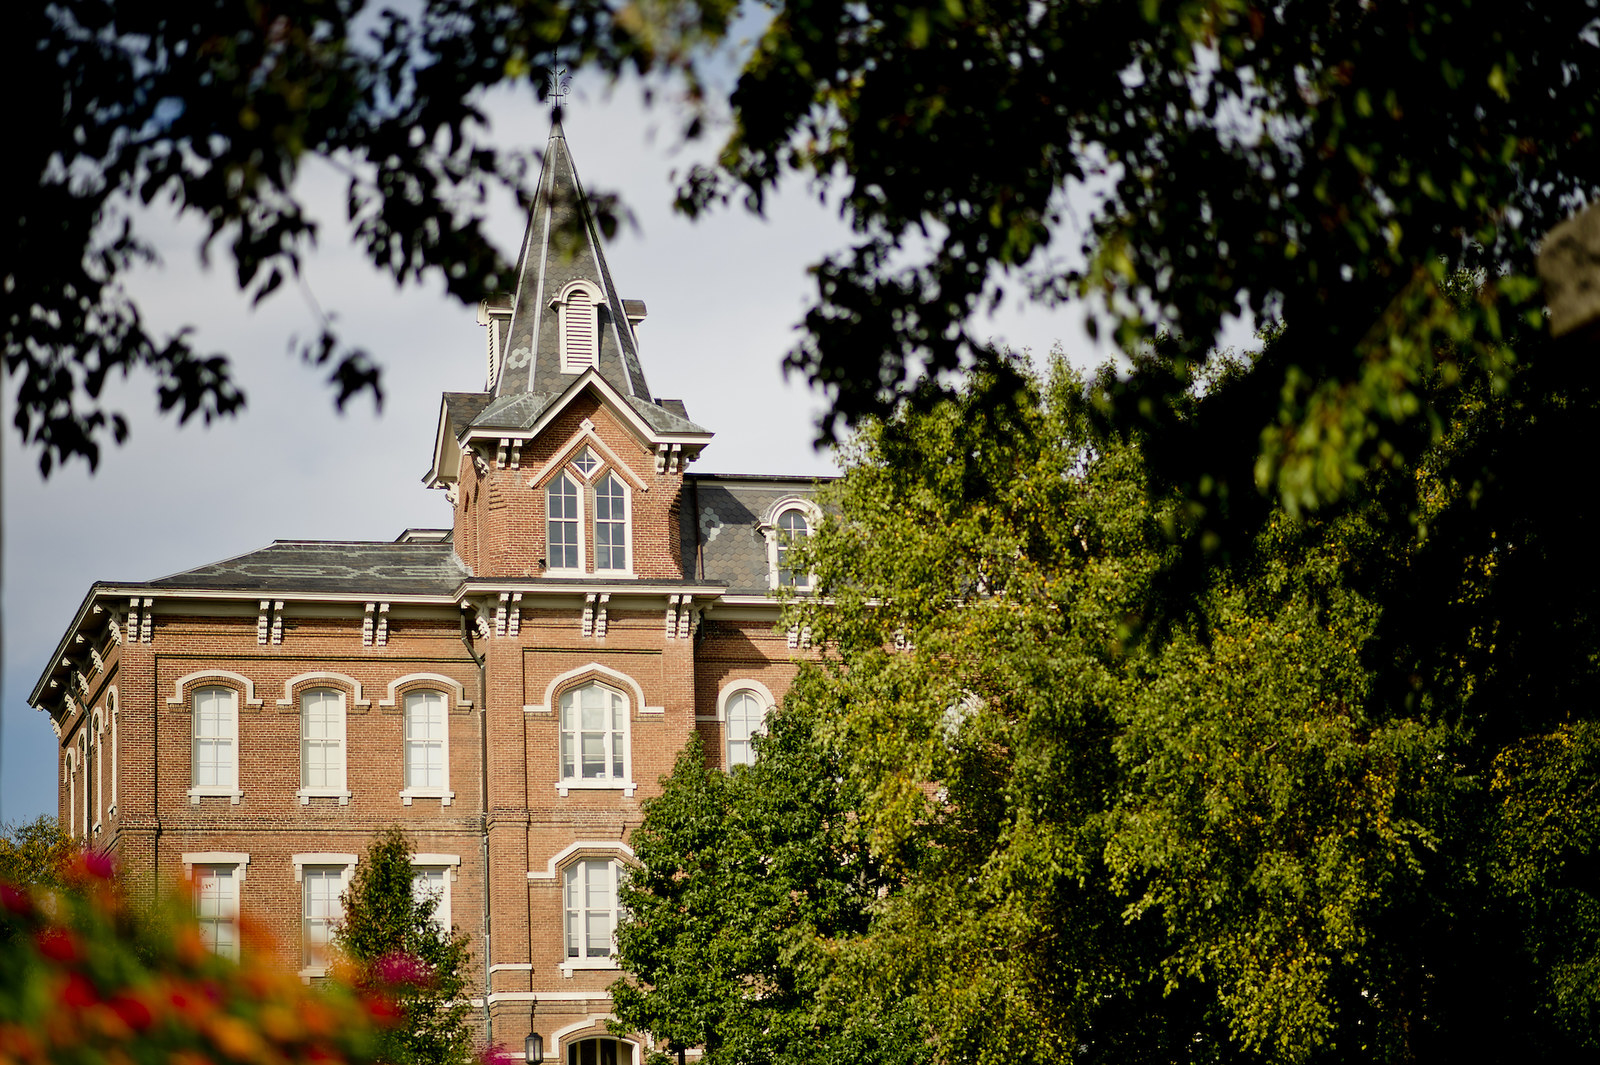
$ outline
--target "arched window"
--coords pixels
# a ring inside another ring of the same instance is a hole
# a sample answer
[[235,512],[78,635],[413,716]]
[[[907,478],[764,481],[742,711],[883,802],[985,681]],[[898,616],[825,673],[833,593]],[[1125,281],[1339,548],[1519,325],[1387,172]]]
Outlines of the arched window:
[[568,964],[574,967],[611,967],[614,951],[614,938],[618,909],[618,885],[622,866],[614,860],[591,859],[574,862],[564,872],[564,924],[565,954]]
[[633,1065],[632,1044],[618,1039],[606,1037],[600,1037],[580,1040],[568,1044],[567,1049],[566,1065]]
[[728,696],[725,705],[726,764],[729,769],[737,765],[752,765],[756,759],[751,739],[760,729],[767,708],[755,691],[748,689],[741,689]]
[[560,697],[560,770],[563,783],[621,783],[629,780],[629,757],[627,736],[628,700],[620,691],[595,681],[583,686],[566,690]]
[[565,473],[561,473],[546,488],[547,516],[547,568],[551,570],[581,571],[582,565],[581,552],[579,490],[573,480]]
[[790,551],[811,534],[810,522],[804,512],[797,508],[784,511],[777,518],[777,562],[779,587],[809,588],[811,581],[808,573],[795,571],[790,564]]
[[191,800],[195,802],[203,795],[237,795],[238,786],[237,745],[237,693],[230,688],[204,687],[193,692],[193,759]]
[[628,551],[628,496],[621,479],[609,471],[594,484],[594,514],[596,570],[625,572],[629,570]]
[[90,738],[90,745],[93,777],[92,786],[93,802],[91,808],[91,822],[97,828],[101,825],[105,803],[104,786],[104,740],[103,736],[104,720],[102,713],[97,710],[94,715]]
[[443,797],[447,804],[452,796],[448,796],[448,727],[446,694],[438,691],[420,690],[407,693],[404,698],[404,776],[405,790],[401,796],[408,805],[413,797]]
[[301,787],[298,794],[303,805],[312,797],[329,796],[341,798],[341,804],[347,803],[349,794],[346,789],[345,694],[335,689],[315,688],[301,693]]

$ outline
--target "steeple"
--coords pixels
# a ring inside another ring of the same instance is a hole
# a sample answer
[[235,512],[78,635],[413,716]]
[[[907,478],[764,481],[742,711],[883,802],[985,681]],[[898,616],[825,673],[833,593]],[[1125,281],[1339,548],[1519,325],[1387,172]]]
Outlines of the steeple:
[[624,396],[649,402],[653,400],[639,361],[634,324],[643,318],[643,304],[619,297],[604,257],[603,247],[557,113],[552,126],[518,264],[509,329],[500,350],[493,391],[498,398],[528,393],[559,394],[587,369],[593,368]]

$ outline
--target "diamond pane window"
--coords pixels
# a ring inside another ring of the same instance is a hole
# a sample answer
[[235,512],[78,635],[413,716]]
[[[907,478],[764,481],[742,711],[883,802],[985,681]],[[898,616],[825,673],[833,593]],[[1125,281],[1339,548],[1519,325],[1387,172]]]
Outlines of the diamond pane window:
[[585,446],[571,463],[582,475],[586,479],[590,478],[600,465],[600,461],[589,446]]

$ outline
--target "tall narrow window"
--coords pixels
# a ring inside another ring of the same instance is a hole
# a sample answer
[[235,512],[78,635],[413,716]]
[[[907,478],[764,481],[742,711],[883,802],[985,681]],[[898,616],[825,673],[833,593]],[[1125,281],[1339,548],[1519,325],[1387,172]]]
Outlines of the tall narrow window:
[[628,780],[626,729],[628,702],[620,692],[597,683],[563,692],[560,701],[560,742],[561,776],[564,781],[622,782]]
[[406,694],[405,701],[405,784],[409,792],[436,792],[446,788],[446,732],[447,722],[445,696],[437,691],[417,691]]
[[193,790],[190,795],[231,793],[237,789],[236,745],[237,741],[237,695],[232,689],[214,688],[199,688],[194,694]]
[[412,884],[413,900],[419,902],[426,898],[434,902],[431,917],[437,927],[447,935],[450,931],[450,917],[448,887],[448,870],[442,867],[433,867],[421,868],[414,867]]
[[558,570],[577,570],[581,568],[579,535],[580,527],[578,487],[566,474],[562,472],[547,488],[547,568]]
[[301,694],[301,752],[302,786],[299,793],[303,802],[315,795],[337,795],[343,797],[345,793],[345,710],[343,693],[332,689],[314,689]]
[[751,739],[759,730],[764,714],[762,702],[754,691],[742,690],[731,695],[726,702],[725,722],[727,757],[727,765],[730,769],[736,765],[752,765],[756,759]]
[[806,515],[800,509],[789,509],[780,514],[777,521],[777,582],[779,587],[810,588],[810,575],[794,569],[790,562],[792,549],[809,536],[811,530]]
[[111,744],[110,760],[111,764],[111,781],[109,798],[110,804],[110,813],[114,815],[118,804],[119,742],[119,711],[114,695],[108,703],[110,714]]
[[334,929],[343,916],[340,898],[343,890],[345,866],[305,866],[302,871],[304,964],[308,968],[326,968]]
[[565,938],[567,959],[580,963],[611,959],[614,947],[613,938],[616,923],[618,863],[606,860],[588,860],[574,863],[565,872]]
[[95,797],[93,785],[92,758],[92,745],[91,740],[92,726],[86,726],[80,737],[80,755],[83,766],[84,784],[84,804],[82,814],[82,836],[86,839],[90,839],[92,825],[91,812],[94,807]]
[[103,771],[103,740],[101,735],[102,723],[101,716],[97,712],[89,738],[93,778],[91,784],[92,801],[89,805],[89,815],[87,819],[94,827],[98,827],[103,819],[104,794]]
[[240,953],[237,927],[238,905],[238,868],[231,865],[195,866],[193,871],[196,913],[202,940],[209,949],[222,956],[237,960]]
[[627,571],[628,567],[627,548],[628,537],[627,498],[621,480],[613,473],[608,473],[595,484],[595,549],[597,570]]

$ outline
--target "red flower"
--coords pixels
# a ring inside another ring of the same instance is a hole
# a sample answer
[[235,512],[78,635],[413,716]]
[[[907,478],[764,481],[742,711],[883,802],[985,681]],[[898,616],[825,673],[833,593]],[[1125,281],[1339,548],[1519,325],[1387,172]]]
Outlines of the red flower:
[[142,1031],[149,1027],[153,1020],[152,1012],[143,1001],[124,995],[118,995],[110,1001],[109,1005],[122,1021],[135,1031]]
[[415,956],[402,952],[391,952],[380,957],[373,965],[373,973],[380,982],[393,985],[423,985],[431,979],[432,973],[431,967]]
[[86,977],[74,971],[68,975],[67,982],[61,993],[61,1001],[68,1006],[78,1009],[83,1009],[96,1003],[99,997],[94,987]]
[[114,876],[115,866],[112,857],[107,851],[89,850],[84,852],[82,859],[83,868],[90,875],[103,880],[110,880]]
[[51,927],[40,930],[35,936],[35,942],[38,950],[44,957],[61,964],[70,964],[78,960],[79,952],[76,944],[70,933],[60,928]]
[[25,917],[31,916],[34,910],[31,896],[24,890],[14,885],[7,883],[0,883],[0,903],[5,909],[18,916]]
[[364,999],[365,1007],[374,1020],[384,1024],[390,1024],[399,1020],[403,1015],[403,1010],[393,998],[381,995],[372,995]]

